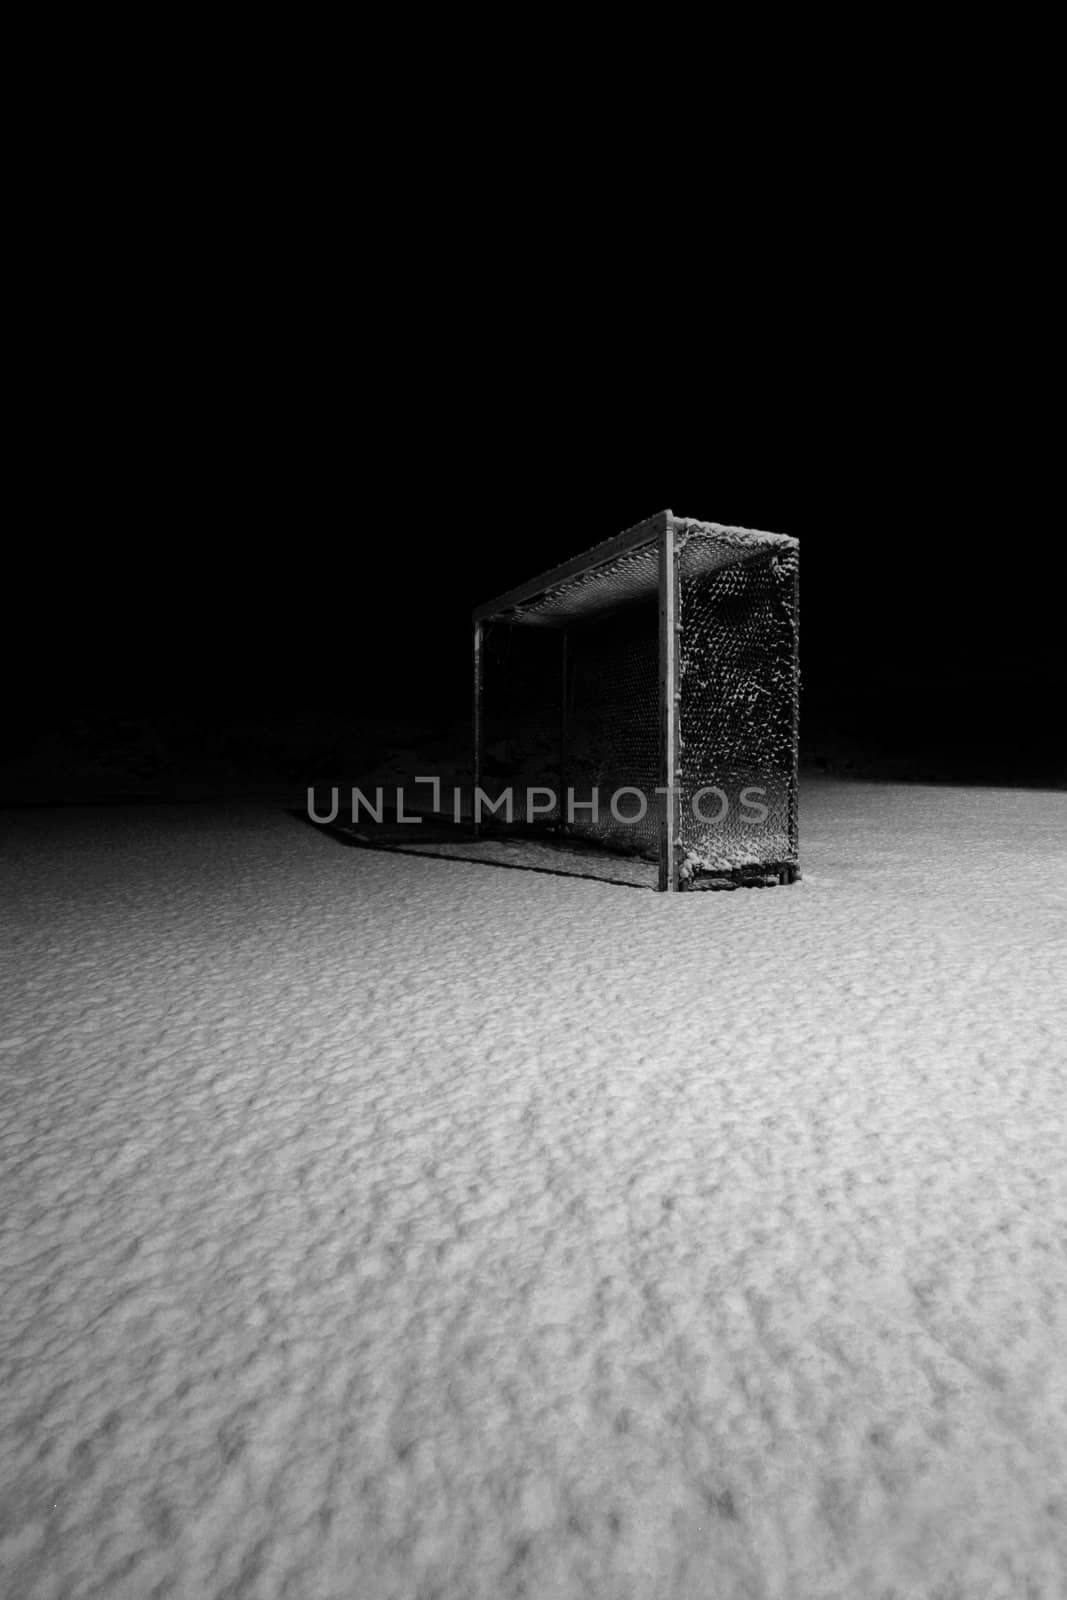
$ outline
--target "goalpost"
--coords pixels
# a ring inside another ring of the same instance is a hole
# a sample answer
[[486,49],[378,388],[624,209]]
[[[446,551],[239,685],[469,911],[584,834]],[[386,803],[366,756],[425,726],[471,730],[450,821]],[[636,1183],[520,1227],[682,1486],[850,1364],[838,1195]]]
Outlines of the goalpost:
[[798,876],[797,756],[798,746],[798,542],[792,537],[683,518],[666,510],[474,610],[474,823],[478,831],[480,803],[493,829],[543,829],[657,862],[661,891],[792,881]]

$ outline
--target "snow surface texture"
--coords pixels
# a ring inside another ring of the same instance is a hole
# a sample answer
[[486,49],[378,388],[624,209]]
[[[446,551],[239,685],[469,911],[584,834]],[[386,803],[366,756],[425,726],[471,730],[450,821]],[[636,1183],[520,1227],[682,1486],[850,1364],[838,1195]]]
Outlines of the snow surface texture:
[[743,1600],[1060,1600],[1067,1590],[1067,1181],[1064,1162],[1067,803],[1062,795],[817,784],[803,791],[803,883],[749,894],[660,896],[593,882],[341,847],[281,813],[248,807],[7,814],[0,989],[3,1107],[0,1179],[0,1592],[14,1600],[275,1600]]

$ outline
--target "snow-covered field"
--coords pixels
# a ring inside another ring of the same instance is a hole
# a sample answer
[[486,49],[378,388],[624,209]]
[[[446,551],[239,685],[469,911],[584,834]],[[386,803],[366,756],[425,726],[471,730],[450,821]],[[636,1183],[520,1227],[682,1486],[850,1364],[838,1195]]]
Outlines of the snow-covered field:
[[1067,1589],[1067,796],[1053,794],[820,783],[804,789],[800,885],[679,897],[456,861],[346,849],[265,805],[6,813],[0,979],[0,1592],[14,1600],[321,1600],[1061,1600]]

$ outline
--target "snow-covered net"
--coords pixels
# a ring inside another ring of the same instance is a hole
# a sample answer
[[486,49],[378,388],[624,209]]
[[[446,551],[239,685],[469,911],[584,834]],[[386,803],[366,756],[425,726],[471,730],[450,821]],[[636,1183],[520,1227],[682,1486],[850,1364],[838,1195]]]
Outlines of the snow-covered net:
[[[482,661],[482,787],[494,797],[511,788],[514,828],[538,826],[655,861],[660,854],[666,796],[655,791],[663,784],[660,639],[660,540],[654,532],[647,543],[589,569],[484,623]],[[674,518],[676,593],[675,661],[679,739],[676,868],[682,886],[759,871],[786,877],[797,860],[796,765],[796,543],[788,538]],[[524,803],[529,787],[550,789],[558,801],[533,818]],[[567,789],[574,789],[575,819],[560,814]],[[587,804],[598,790],[597,814]],[[490,826],[507,826],[502,812]]]
[[795,548],[760,550],[728,565],[712,566],[705,546],[715,540],[697,529],[679,539],[678,574],[681,791],[678,828],[684,875],[754,868],[784,869],[797,863],[797,618],[796,595],[797,557]]

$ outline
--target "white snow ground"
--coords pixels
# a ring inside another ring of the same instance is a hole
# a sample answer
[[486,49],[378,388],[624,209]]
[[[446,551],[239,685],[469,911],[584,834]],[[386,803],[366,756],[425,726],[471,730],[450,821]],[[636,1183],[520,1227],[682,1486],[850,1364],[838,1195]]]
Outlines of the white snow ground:
[[801,885],[677,898],[460,862],[344,849],[278,811],[247,806],[6,813],[0,992],[0,1269],[0,1591],[11,1600],[321,1600],[1061,1600],[1067,1589],[1066,796],[1055,794],[824,784],[804,790]]

